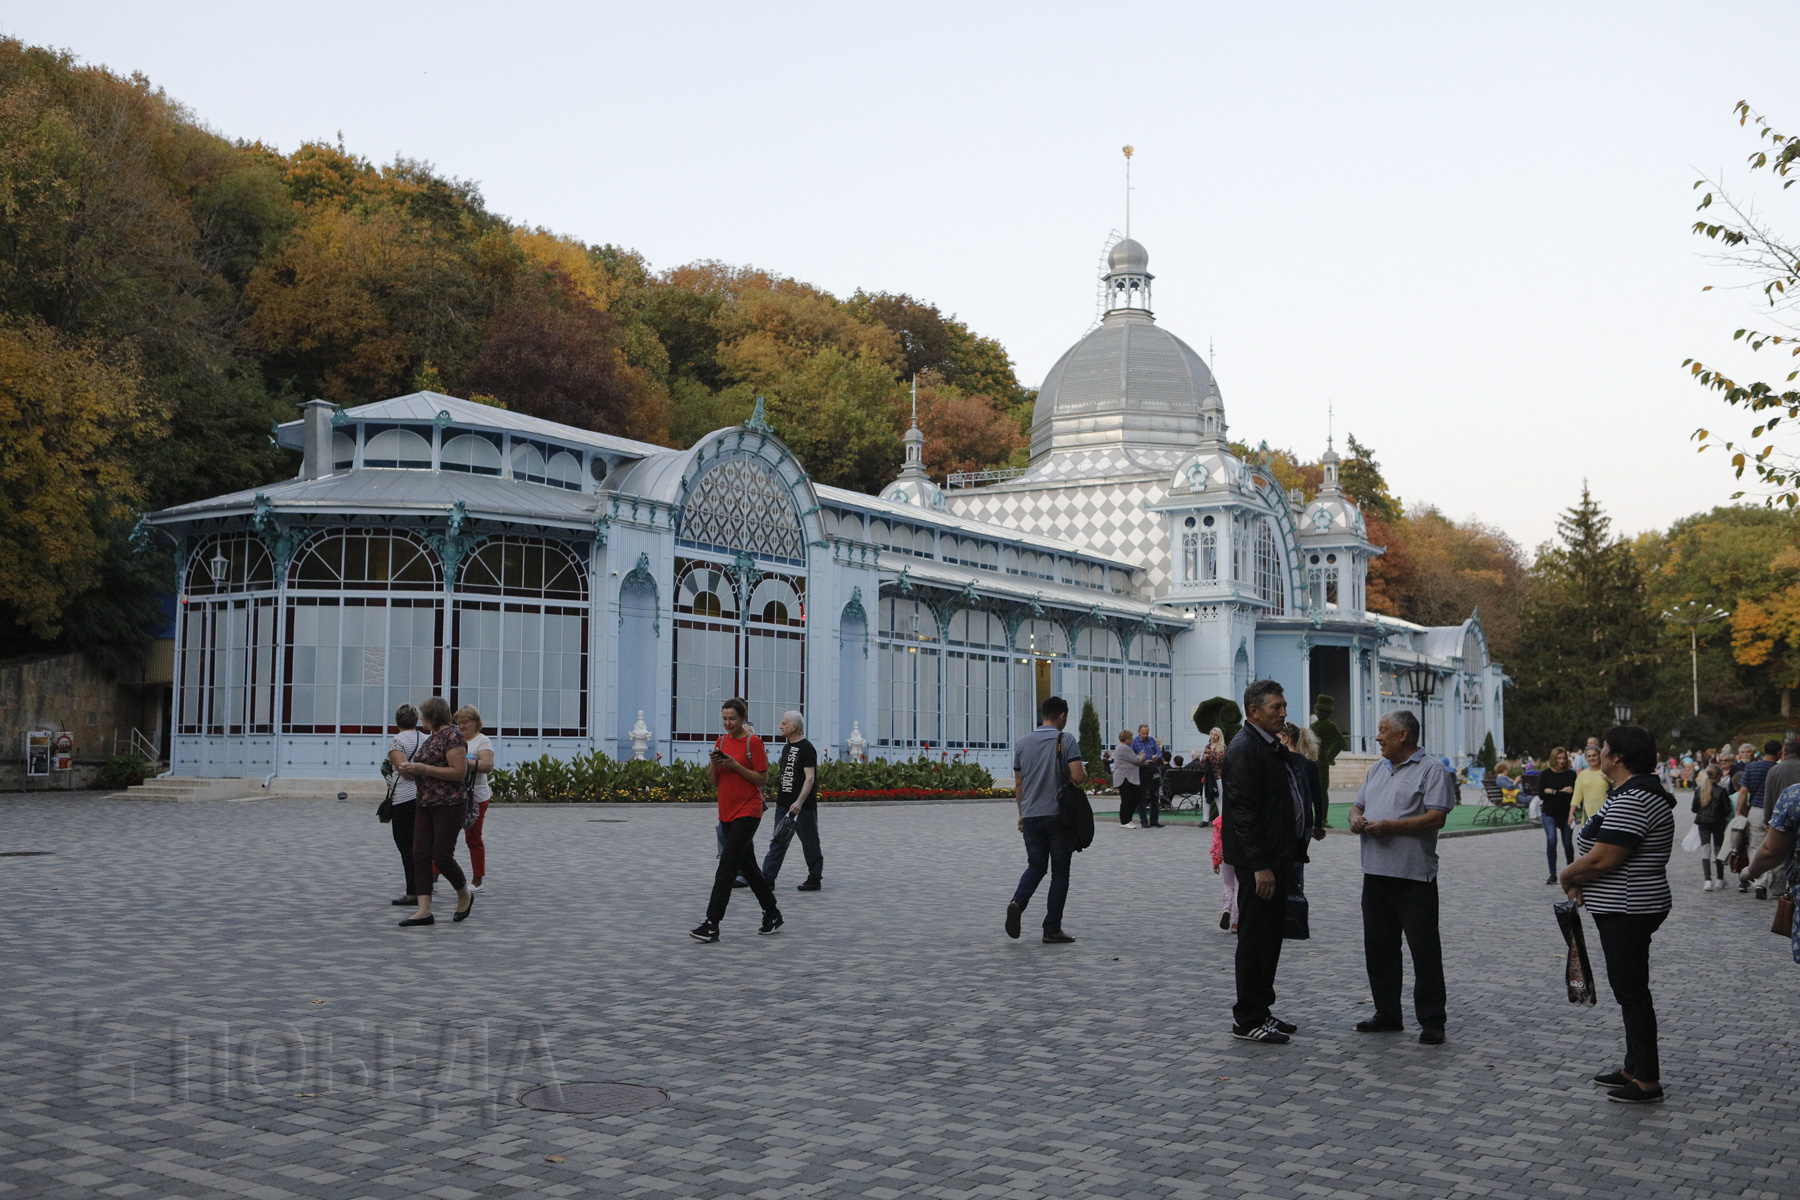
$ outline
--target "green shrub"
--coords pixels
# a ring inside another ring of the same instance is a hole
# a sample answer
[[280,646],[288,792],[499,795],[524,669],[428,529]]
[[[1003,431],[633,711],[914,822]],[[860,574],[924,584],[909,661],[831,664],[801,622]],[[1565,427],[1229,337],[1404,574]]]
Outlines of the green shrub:
[[120,790],[142,783],[149,776],[150,764],[140,756],[133,754],[111,756],[103,765],[94,780],[94,787],[99,789]]
[[1230,743],[1242,727],[1242,713],[1237,703],[1225,697],[1214,697],[1202,703],[1193,714],[1194,723],[1202,736],[1209,736],[1212,728],[1219,728],[1226,743]]
[[[490,784],[495,802],[543,803],[676,801],[681,802],[712,802],[716,796],[705,763],[614,760],[599,752],[590,752],[565,761],[548,756],[490,773]],[[818,768],[819,792],[871,792],[904,789],[979,794],[994,788],[993,776],[985,769],[947,751],[933,757],[924,753],[914,759],[891,761],[879,758],[866,762],[823,762]]]

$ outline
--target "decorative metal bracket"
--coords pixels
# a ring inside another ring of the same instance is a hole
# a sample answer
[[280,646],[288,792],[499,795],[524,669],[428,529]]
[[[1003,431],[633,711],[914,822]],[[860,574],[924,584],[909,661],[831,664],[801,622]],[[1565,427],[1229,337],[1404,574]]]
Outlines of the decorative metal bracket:
[[298,531],[283,528],[276,518],[273,506],[264,492],[257,492],[255,498],[255,507],[252,523],[253,528],[268,549],[274,562],[274,573],[277,579],[285,578],[287,567],[304,534]]
[[757,394],[752,415],[744,422],[744,426],[751,431],[767,436],[773,436],[773,429],[767,419],[764,398]]
[[762,579],[764,574],[756,567],[754,558],[746,551],[740,551],[735,558],[732,565],[726,568],[726,573],[733,581],[737,593],[740,627],[747,628],[750,618],[749,605],[755,588]]
[[454,579],[459,562],[485,537],[464,532],[471,519],[468,515],[465,501],[457,499],[449,510],[447,532],[443,534],[427,534],[425,540],[436,551],[444,565],[447,578]]
[[[626,587],[642,585],[649,588],[653,597],[653,636],[660,637],[660,603],[657,585],[651,569],[650,559],[647,552],[640,552],[636,563],[631,571],[627,573],[621,582],[621,594]],[[624,611],[621,603],[619,622],[621,628],[624,623]]]

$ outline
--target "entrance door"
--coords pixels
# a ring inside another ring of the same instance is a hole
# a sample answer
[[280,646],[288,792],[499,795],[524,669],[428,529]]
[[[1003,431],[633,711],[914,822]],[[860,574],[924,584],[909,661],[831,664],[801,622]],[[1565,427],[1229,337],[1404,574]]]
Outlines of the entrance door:
[[1040,659],[1035,661],[1035,696],[1037,708],[1041,714],[1043,704],[1052,693],[1052,661]]

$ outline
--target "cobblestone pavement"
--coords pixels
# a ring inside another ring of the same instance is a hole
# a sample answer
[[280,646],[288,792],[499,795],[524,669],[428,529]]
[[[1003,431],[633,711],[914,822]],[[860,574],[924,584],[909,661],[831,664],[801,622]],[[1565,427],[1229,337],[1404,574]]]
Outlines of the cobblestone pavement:
[[[1676,912],[1655,943],[1654,966],[1668,1104],[1640,1109],[1606,1103],[1587,1075],[1621,1061],[1621,1025],[1607,989],[1593,1011],[1566,1003],[1539,833],[1529,831],[1443,843],[1443,909],[1451,1019],[1447,1046],[1351,1032],[1369,1010],[1360,950],[1355,841],[1329,838],[1309,873],[1314,939],[1285,949],[1278,1011],[1302,1026],[1293,1046],[1258,1047],[1228,1038],[1232,937],[1221,930],[1205,833],[1102,830],[1076,862],[1065,947],[1034,939],[1004,938],[1000,918],[1023,859],[1008,804],[832,808],[823,813],[827,890],[801,895],[798,848],[778,888],[789,923],[777,938],[758,937],[749,893],[737,892],[719,945],[692,943],[712,870],[713,819],[704,807],[496,807],[487,819],[491,882],[469,923],[398,930],[398,856],[366,804],[321,801],[162,804],[14,797],[0,802],[0,1197],[281,1197],[1140,1196],[1796,1196],[1800,1166],[1794,963],[1768,928],[1772,903],[1701,891],[1696,860],[1676,850]],[[616,1081],[663,1089],[666,1103],[623,1117],[561,1114],[522,1108],[520,1091],[553,1081]]]

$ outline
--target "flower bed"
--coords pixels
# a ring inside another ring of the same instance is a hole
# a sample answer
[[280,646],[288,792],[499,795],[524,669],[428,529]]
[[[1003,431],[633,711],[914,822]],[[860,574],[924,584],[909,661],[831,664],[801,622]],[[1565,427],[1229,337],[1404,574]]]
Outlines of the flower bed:
[[[489,775],[495,803],[571,803],[714,802],[715,795],[705,764],[643,760],[615,761],[598,752],[577,755],[567,761],[546,756]],[[990,772],[959,757],[940,752],[936,758],[924,755],[912,760],[832,761],[820,763],[817,779],[824,799],[864,799],[1011,796],[1010,789],[996,789]],[[772,758],[779,750],[778,743],[769,747]]]

